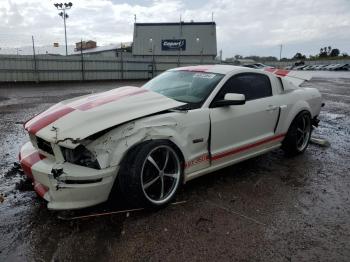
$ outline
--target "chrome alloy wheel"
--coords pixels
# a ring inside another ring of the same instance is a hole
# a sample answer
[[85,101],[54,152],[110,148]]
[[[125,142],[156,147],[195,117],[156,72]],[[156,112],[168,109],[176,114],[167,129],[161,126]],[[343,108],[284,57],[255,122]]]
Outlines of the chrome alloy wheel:
[[177,154],[174,149],[169,146],[165,145],[161,145],[151,150],[145,159],[142,166],[141,175],[141,183],[143,192],[146,198],[151,202],[156,205],[160,205],[168,201],[175,193],[178,187],[180,179],[181,173],[181,163],[179,158]]
[[298,120],[297,125],[297,136],[296,134],[297,142],[297,148],[299,151],[303,151],[306,147],[308,144],[310,136],[311,130],[311,122],[310,117],[306,114],[302,114]]

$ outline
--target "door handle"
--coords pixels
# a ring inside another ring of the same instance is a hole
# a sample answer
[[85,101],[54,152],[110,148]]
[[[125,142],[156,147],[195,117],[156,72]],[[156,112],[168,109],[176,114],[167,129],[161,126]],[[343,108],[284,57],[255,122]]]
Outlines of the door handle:
[[278,107],[273,105],[269,105],[267,109],[265,110],[269,112],[274,111],[278,109]]

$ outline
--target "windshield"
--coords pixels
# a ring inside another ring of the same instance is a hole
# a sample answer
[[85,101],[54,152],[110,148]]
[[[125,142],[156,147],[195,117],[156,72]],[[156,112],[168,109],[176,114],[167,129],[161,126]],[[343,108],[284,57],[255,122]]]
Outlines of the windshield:
[[167,71],[158,76],[146,83],[143,87],[178,101],[198,105],[202,104],[223,77],[222,74],[209,73],[203,72],[181,71]]

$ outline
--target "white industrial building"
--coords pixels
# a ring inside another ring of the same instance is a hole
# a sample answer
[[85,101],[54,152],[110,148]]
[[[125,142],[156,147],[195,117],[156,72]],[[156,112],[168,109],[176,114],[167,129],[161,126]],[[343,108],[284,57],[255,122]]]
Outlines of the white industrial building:
[[216,26],[215,22],[181,22],[177,23],[134,23],[134,29],[132,55],[136,57],[139,56],[152,56],[165,58],[169,59],[180,56],[190,59],[215,59],[217,52],[216,30]]

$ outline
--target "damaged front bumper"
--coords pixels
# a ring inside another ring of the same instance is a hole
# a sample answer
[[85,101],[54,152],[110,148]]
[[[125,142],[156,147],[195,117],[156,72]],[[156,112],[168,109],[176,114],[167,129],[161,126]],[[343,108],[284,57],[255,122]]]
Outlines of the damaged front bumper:
[[26,175],[33,180],[34,188],[38,195],[48,201],[48,208],[54,210],[63,210],[83,208],[95,205],[106,201],[108,198],[118,171],[118,167],[114,167],[98,170],[80,166],[65,162],[59,165],[61,170],[58,177],[53,171],[57,166],[55,159],[43,155],[33,146],[31,142],[27,142],[21,149],[19,157],[22,168]]

